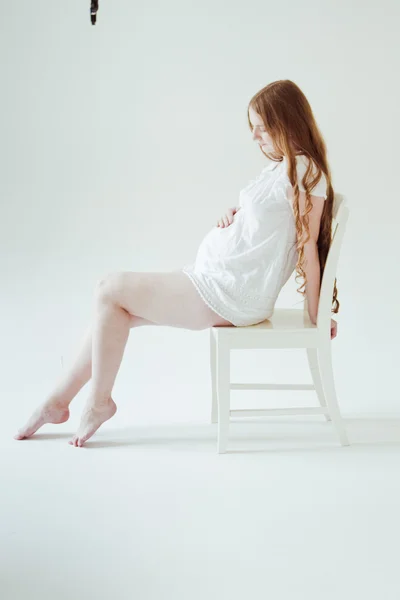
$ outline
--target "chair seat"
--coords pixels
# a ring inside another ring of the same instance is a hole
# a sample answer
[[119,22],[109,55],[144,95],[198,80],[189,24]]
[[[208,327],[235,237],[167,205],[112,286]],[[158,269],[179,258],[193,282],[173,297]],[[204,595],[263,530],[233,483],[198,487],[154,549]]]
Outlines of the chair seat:
[[248,326],[248,328],[265,331],[268,330],[291,331],[295,331],[307,329],[316,329],[317,326],[312,323],[309,317],[308,311],[301,309],[291,309],[279,308],[274,310],[273,316],[258,324]]
[[243,326],[215,326],[211,328],[214,335],[220,341],[225,340],[231,349],[239,348],[298,347],[315,347],[319,345],[320,331],[317,326],[312,323],[309,317],[308,312],[302,309],[275,309],[271,318],[255,325]]
[[217,330],[244,331],[260,331],[265,332],[274,330],[275,331],[282,331],[291,332],[317,329],[317,325],[312,323],[309,316],[308,311],[301,309],[291,309],[279,308],[274,310],[273,315],[268,319],[254,325],[242,326],[215,326],[212,328]]

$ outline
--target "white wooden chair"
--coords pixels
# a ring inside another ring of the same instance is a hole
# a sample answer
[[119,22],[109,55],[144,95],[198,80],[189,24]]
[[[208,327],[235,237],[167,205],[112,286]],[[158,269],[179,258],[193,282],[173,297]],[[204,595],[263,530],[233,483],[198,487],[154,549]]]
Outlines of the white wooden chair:
[[[212,395],[212,408],[211,423],[218,423],[218,453],[226,453],[228,441],[230,416],[256,416],[307,415],[323,414],[328,421],[332,421],[342,446],[349,444],[337,401],[333,376],[330,332],[331,318],[335,316],[331,312],[334,283],[341,246],[349,213],[345,196],[335,193],[333,209],[332,239],[321,283],[317,320],[317,325],[312,324],[309,318],[306,297],[303,309],[275,309],[271,318],[255,325],[240,327],[217,326],[210,328],[210,356]],[[306,348],[313,384],[270,384],[230,383],[230,351],[234,349],[261,349],[283,348]],[[262,390],[315,390],[319,401],[320,406],[314,407],[230,410],[230,390]]]

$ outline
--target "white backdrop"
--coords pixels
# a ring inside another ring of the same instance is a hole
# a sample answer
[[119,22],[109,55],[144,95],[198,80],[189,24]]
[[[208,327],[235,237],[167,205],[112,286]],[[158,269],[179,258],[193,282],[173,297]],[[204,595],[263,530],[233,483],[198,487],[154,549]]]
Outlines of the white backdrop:
[[[194,259],[198,243],[224,211],[237,202],[239,190],[264,167],[263,157],[247,129],[246,111],[249,98],[268,82],[286,78],[294,80],[307,95],[327,143],[335,190],[347,195],[351,214],[339,263],[338,282],[339,299],[338,334],[332,345],[338,396],[343,414],[398,413],[399,307],[398,259],[399,197],[398,187],[399,87],[398,4],[394,2],[275,2],[251,0],[243,4],[208,0],[191,4],[182,1],[134,3],[127,0],[100,1],[97,25],[90,26],[89,1],[20,0],[17,4],[0,0],[1,102],[0,192],[1,196],[1,345],[3,424],[12,428],[20,424],[51,388],[61,371],[60,356],[68,366],[90,316],[95,282],[112,270],[162,271],[176,269]],[[208,333],[163,327],[142,327],[132,331],[113,394],[120,407],[112,426],[131,420],[140,423],[207,421],[211,402],[208,363]],[[304,350],[232,352],[232,381],[310,381]],[[313,394],[271,396],[264,392],[233,392],[232,407],[279,406],[316,401]],[[282,292],[276,306],[303,307],[293,276]],[[86,386],[73,406],[81,407],[87,390]]]

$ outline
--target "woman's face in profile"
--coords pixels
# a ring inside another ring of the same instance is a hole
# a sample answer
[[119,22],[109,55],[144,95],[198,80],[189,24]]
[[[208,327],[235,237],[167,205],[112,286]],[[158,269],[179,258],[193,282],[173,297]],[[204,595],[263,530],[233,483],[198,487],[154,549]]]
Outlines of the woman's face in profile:
[[270,153],[275,151],[271,138],[267,132],[263,122],[260,116],[250,107],[249,110],[249,116],[252,127],[252,139],[258,143],[261,148],[263,152],[267,152]]

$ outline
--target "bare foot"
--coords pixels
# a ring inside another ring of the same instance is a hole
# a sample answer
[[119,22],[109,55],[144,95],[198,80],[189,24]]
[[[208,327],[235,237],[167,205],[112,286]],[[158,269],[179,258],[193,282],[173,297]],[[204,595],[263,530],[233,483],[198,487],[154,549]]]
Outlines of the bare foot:
[[69,444],[80,448],[97,430],[103,423],[111,418],[117,412],[117,407],[111,396],[106,403],[96,406],[92,403],[87,407],[82,416],[80,425],[77,432]]
[[22,440],[31,436],[42,426],[47,423],[58,424],[66,422],[69,418],[70,414],[67,406],[59,401],[55,400],[48,400],[37,409],[32,415],[24,427],[18,431],[18,432],[13,438],[17,440]]

